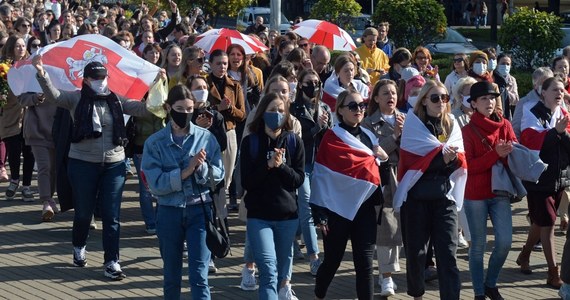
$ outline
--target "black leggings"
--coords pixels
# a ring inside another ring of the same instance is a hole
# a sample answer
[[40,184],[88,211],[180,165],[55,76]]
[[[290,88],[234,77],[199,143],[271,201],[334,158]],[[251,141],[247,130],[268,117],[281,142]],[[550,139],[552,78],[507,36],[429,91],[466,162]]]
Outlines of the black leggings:
[[10,169],[11,179],[12,180],[16,181],[20,179],[20,170],[21,156],[23,156],[23,186],[29,186],[31,185],[33,169],[35,160],[31,150],[31,147],[26,145],[22,133],[11,137],[3,138],[8,154],[8,161]]

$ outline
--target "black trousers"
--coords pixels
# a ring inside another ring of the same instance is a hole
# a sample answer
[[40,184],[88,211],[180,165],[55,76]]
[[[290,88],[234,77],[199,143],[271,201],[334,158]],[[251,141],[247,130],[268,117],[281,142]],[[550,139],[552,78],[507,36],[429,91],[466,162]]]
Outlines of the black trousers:
[[8,154],[8,161],[10,168],[10,174],[11,180],[20,180],[20,170],[21,156],[23,156],[23,177],[22,186],[29,186],[31,185],[33,169],[35,160],[30,146],[25,145],[25,141],[22,133],[11,137],[3,138]]
[[435,253],[439,283],[440,299],[449,300],[459,299],[461,283],[456,262],[456,255],[458,239],[458,217],[455,202],[444,198],[431,201],[408,198],[401,208],[401,223],[404,247],[407,261],[406,267],[407,277],[408,295],[415,297],[421,296],[425,293],[424,270],[426,266],[426,257],[430,241],[433,245]]
[[376,240],[376,235],[377,217],[373,201],[369,199],[362,204],[355,217],[352,221],[342,217],[335,213],[330,212],[328,218],[328,225],[329,231],[327,235],[323,237],[324,253],[324,259],[317,272],[315,288],[315,295],[319,298],[325,298],[329,286],[335,275],[343,258],[349,238],[352,244],[353,259],[356,276],[356,290],[358,299],[361,300],[365,299],[372,300],[374,295],[373,258]]

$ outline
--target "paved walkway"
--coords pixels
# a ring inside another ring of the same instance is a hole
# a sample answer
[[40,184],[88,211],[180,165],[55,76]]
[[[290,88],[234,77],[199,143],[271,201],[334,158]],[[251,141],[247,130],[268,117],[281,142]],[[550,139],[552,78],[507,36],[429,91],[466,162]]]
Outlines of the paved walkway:
[[[155,236],[150,236],[145,233],[138,202],[136,177],[127,181],[122,208],[121,263],[128,278],[119,282],[109,281],[103,276],[101,230],[93,230],[87,244],[88,267],[78,268],[72,266],[71,230],[73,211],[57,215],[53,223],[40,223],[41,202],[25,203],[19,198],[7,202],[4,197],[5,183],[0,189],[0,299],[160,299],[162,294],[162,263],[157,246],[158,242]],[[533,252],[531,260],[534,272],[531,276],[519,273],[515,260],[526,236],[527,224],[524,216],[526,203],[522,202],[513,207],[514,224],[513,233],[513,246],[500,278],[501,293],[507,299],[557,299],[557,291],[545,286],[547,268],[542,253]],[[257,292],[243,292],[239,288],[243,257],[244,225],[234,212],[230,219],[233,245],[232,256],[217,261],[218,273],[210,276],[212,299],[257,299]],[[351,253],[349,245],[343,262],[329,290],[328,299],[356,299]],[[314,278],[309,274],[308,260],[295,260],[293,272],[293,288],[300,300],[313,299]],[[468,270],[467,249],[461,249],[458,254],[458,261],[462,282],[461,299],[474,299]],[[390,299],[406,299],[405,258],[401,259],[403,271],[394,277],[398,287],[398,294]],[[439,299],[436,281],[427,284],[425,299]],[[555,238],[559,262],[564,239],[558,231]],[[184,289],[183,298],[190,299],[190,290]],[[378,286],[376,300],[381,298]],[[492,237],[490,237],[489,250],[492,246]],[[186,275],[183,282],[188,286]]]

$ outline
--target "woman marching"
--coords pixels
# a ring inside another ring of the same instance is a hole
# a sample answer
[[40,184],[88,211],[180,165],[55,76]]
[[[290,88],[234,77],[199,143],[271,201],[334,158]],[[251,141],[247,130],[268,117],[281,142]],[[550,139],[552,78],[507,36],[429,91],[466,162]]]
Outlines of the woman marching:
[[388,159],[388,154],[380,147],[374,134],[361,126],[366,108],[363,98],[359,92],[349,89],[339,94],[335,107],[336,114],[339,124],[326,132],[320,144],[315,163],[311,186],[311,201],[313,218],[323,234],[324,252],[324,259],[317,272],[315,290],[315,299],[324,299],[329,286],[343,258],[348,240],[351,240],[356,277],[356,292],[358,299],[374,299],[373,259],[376,240],[377,215],[374,206],[380,204],[381,198],[379,163]]
[[450,115],[449,96],[444,85],[436,81],[428,81],[419,94],[413,113],[408,113],[403,129],[400,146],[401,150],[398,171],[399,186],[394,196],[394,208],[400,212],[403,239],[407,260],[407,277],[408,295],[420,300],[425,292],[424,273],[427,246],[431,240],[433,244],[437,265],[440,295],[441,299],[459,299],[461,286],[456,260],[456,254],[458,239],[458,218],[457,211],[461,209],[467,176],[465,155],[463,149],[463,142],[460,128]]
[[557,217],[556,213],[564,190],[570,183],[566,168],[570,165],[570,139],[569,114],[562,107],[565,92],[564,83],[559,77],[552,77],[545,80],[542,86],[541,99],[538,103],[530,102],[523,107],[523,114],[521,126],[521,143],[532,150],[539,151],[540,159],[549,166],[541,175],[537,183],[522,181],[528,193],[527,198],[530,217],[532,224],[525,244],[516,261],[524,274],[532,274],[529,264],[530,255],[533,247],[539,239],[542,243],[544,255],[548,266],[548,275],[546,284],[558,289],[562,284],[557,263],[554,239],[554,226]]
[[[494,164],[500,161],[507,167],[506,159],[513,148],[512,143],[517,141],[511,125],[496,109],[497,98],[500,94],[496,91],[491,83],[482,81],[476,83],[471,86],[469,102],[474,111],[468,124],[462,128],[466,155],[469,166],[464,205],[472,242],[469,252],[469,266],[475,295],[475,299],[485,299],[486,296],[493,300],[503,299],[496,286],[500,272],[510,250],[512,241],[512,217],[510,201],[508,197],[494,194],[491,185],[492,169]],[[493,251],[489,259],[487,273],[484,272],[483,257],[485,252],[487,231],[487,219],[489,215],[492,222],[495,239]]]
[[194,110],[194,96],[185,86],[176,85],[169,92],[165,107],[170,117],[170,122],[162,129],[148,138],[145,143],[141,167],[144,173],[151,191],[157,197],[158,205],[156,219],[158,236],[161,254],[164,264],[164,299],[180,299],[183,259],[183,243],[187,240],[188,250],[189,279],[192,292],[192,299],[211,299],[208,283],[208,265],[211,253],[206,244],[205,213],[209,219],[212,213],[209,186],[209,178],[217,183],[223,179],[224,171],[222,164],[220,147],[214,136],[207,130],[191,123]]

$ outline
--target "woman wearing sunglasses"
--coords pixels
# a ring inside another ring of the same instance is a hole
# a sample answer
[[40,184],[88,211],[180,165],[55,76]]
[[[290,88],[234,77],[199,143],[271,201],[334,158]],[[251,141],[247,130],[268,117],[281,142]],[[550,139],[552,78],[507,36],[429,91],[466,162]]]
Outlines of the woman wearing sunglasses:
[[[512,217],[509,197],[493,194],[491,184],[491,176],[493,165],[500,160],[507,167],[507,158],[517,140],[511,125],[502,115],[497,112],[496,104],[499,94],[490,82],[477,82],[471,86],[469,102],[473,110],[470,121],[462,130],[464,139],[466,157],[470,167],[468,171],[469,175],[465,192],[465,211],[471,235],[472,244],[469,250],[469,268],[473,284],[475,299],[485,299],[486,296],[493,300],[503,299],[496,286],[499,274],[510,250],[512,241]],[[487,230],[487,215],[491,218],[495,239],[494,247],[489,260],[487,272],[485,275],[483,258],[485,253]]]
[[375,134],[361,126],[367,106],[361,94],[351,89],[347,89],[338,96],[335,111],[339,124],[325,133],[318,150],[311,182],[311,197],[310,201],[314,220],[323,235],[324,250],[324,258],[316,274],[315,299],[324,299],[330,284],[343,258],[348,240],[351,240],[356,277],[356,293],[358,299],[374,299],[373,259],[376,240],[377,215],[374,207],[381,201],[379,162],[388,160],[388,154],[379,146]]
[[176,77],[180,78],[180,83],[187,83],[188,78],[195,76],[203,76],[208,75],[203,72],[204,61],[205,63],[204,52],[200,48],[193,46],[184,49],[182,53],[182,57],[178,76]]
[[401,137],[398,177],[400,183],[394,197],[394,207],[400,214],[404,247],[407,259],[406,267],[408,295],[420,300],[425,292],[424,273],[427,247],[431,240],[434,248],[438,271],[440,299],[459,299],[461,283],[456,261],[456,254],[458,239],[458,218],[457,211],[461,209],[467,174],[461,131],[458,123],[454,121],[450,114],[449,96],[444,85],[438,81],[428,81],[420,91],[414,110],[407,114]]

